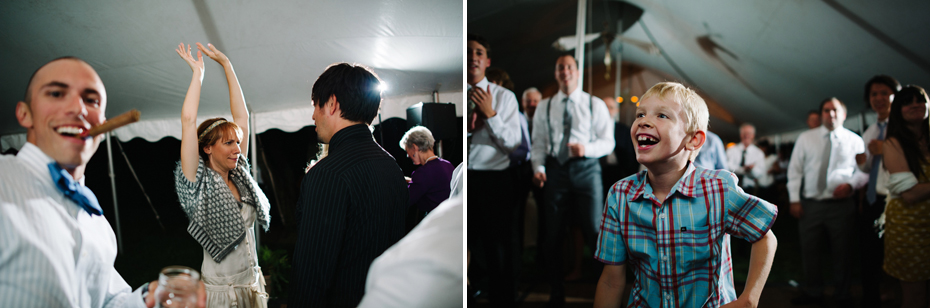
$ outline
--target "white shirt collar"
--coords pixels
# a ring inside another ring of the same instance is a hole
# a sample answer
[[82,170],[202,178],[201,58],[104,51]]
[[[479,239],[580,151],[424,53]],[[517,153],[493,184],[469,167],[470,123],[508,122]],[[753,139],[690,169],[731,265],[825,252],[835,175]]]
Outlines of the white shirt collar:
[[582,91],[580,86],[576,87],[574,91],[568,95],[566,96],[560,89],[557,93],[556,98],[560,101],[566,97],[573,101],[577,103],[582,101],[582,95],[583,91]]
[[[48,164],[53,162],[54,160],[48,155],[35,145],[27,141],[17,154],[17,158],[20,158],[23,163],[38,176],[51,182],[51,176],[48,169]],[[86,177],[87,176],[83,176],[78,181],[83,187]]]
[[484,77],[483,79],[473,86],[469,85],[469,89],[474,88],[472,87],[477,87],[482,89],[487,90],[490,82],[488,81],[487,77]]

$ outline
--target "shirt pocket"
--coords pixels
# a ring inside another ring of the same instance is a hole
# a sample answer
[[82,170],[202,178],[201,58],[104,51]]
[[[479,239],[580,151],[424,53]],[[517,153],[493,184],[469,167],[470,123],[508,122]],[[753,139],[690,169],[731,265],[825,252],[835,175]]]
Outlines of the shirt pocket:
[[674,244],[677,246],[676,251],[678,262],[689,269],[693,269],[709,265],[710,256],[710,250],[712,239],[709,228],[704,222],[695,224],[686,224],[677,226],[676,234],[678,235]]

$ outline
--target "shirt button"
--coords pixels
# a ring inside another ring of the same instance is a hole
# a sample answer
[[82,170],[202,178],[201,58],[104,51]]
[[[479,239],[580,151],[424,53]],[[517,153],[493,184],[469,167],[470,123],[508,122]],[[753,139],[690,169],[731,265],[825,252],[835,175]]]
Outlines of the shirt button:
[[662,256],[662,260],[666,261],[668,260],[668,256],[663,254]]
[[663,213],[659,215],[660,220],[661,219],[664,219],[666,216],[667,215]]
[[671,299],[671,294],[666,294],[666,299]]

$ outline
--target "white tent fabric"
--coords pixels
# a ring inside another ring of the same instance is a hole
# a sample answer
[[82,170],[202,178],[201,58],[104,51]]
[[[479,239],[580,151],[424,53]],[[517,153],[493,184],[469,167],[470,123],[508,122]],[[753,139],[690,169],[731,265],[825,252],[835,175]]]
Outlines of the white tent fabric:
[[[259,132],[274,128],[289,131],[312,124],[310,98],[312,84],[328,65],[337,62],[359,63],[371,67],[388,86],[382,106],[382,118],[405,117],[405,108],[419,102],[432,102],[432,91],[439,91],[440,101],[455,103],[460,116],[463,109],[463,3],[459,1],[404,0],[304,1],[299,0],[257,1],[184,0],[144,1],[95,0],[54,2],[4,1],[0,7],[0,57],[4,74],[0,76],[0,137],[3,150],[23,144],[24,129],[17,124],[13,111],[17,102],[22,100],[30,75],[43,63],[61,56],[76,56],[90,63],[98,72],[106,86],[108,97],[107,118],[134,109],[142,111],[142,121],[115,131],[115,135],[124,141],[137,137],[152,141],[171,136],[178,138],[181,105],[191,78],[191,70],[173,50],[179,43],[213,43],[231,59]],[[206,66],[199,115],[203,118],[229,115],[228,92],[222,67],[205,56]]]

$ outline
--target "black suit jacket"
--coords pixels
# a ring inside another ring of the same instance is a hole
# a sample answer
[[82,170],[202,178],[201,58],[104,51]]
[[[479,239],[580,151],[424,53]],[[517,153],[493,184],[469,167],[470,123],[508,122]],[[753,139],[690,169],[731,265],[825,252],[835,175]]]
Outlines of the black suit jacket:
[[366,125],[360,124],[345,128],[335,133],[330,141],[329,155],[312,167],[302,180],[300,197],[296,206],[298,237],[293,258],[293,268],[289,298],[289,307],[356,307],[363,296],[366,277],[371,262],[404,235],[405,216],[408,200],[408,192],[402,171],[395,162],[394,158],[376,143]]

